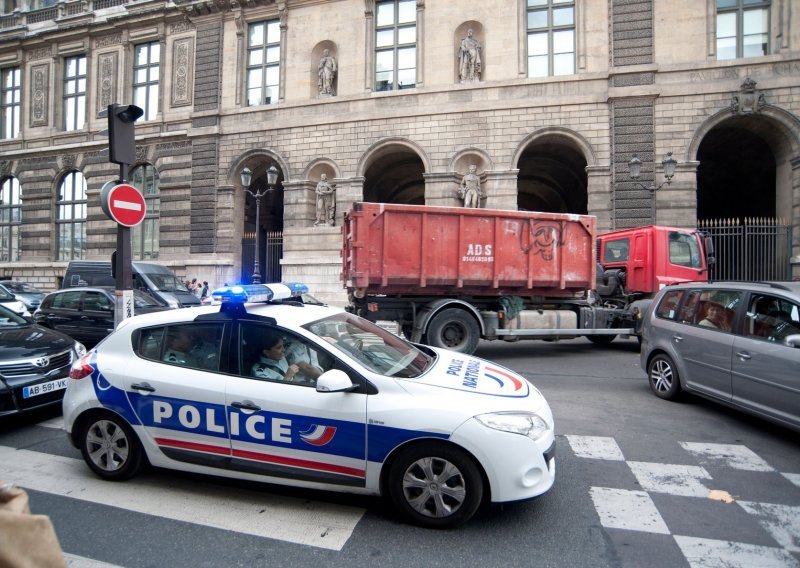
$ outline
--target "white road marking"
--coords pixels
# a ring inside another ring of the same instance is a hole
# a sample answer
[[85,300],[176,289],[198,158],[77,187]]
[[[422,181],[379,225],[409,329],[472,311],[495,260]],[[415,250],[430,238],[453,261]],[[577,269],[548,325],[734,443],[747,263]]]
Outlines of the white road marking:
[[680,442],[680,445],[686,450],[694,455],[708,459],[710,461],[719,461],[723,462],[733,469],[748,471],[765,472],[771,472],[775,470],[770,465],[751,450],[745,446],[741,445],[727,444],[708,444],[700,443]]
[[334,550],[341,550],[364,513],[362,509],[258,492],[219,487],[204,483],[184,480],[179,484],[160,483],[145,479],[136,479],[123,483],[105,482],[96,477],[82,460],[17,449],[0,445],[0,478],[25,488],[122,508],[146,514],[248,534]]
[[75,555],[65,553],[64,557],[68,568],[121,568],[120,566],[99,561]]
[[756,517],[760,525],[782,546],[791,552],[800,553],[800,507],[778,504],[754,502],[740,502],[739,505],[752,515]]
[[756,566],[760,568],[778,568],[797,567],[798,563],[789,552],[782,549],[735,542],[722,541],[682,536],[674,536],[675,540],[692,568],[751,568]]
[[630,530],[661,534],[671,534],[667,526],[649,495],[644,491],[634,491],[619,489],[599,487],[590,487],[590,494],[601,521],[603,527]]
[[617,461],[624,461],[623,453],[617,444],[614,438],[606,437],[567,435],[566,437],[573,451],[577,457],[593,459],[597,459]]
[[57,417],[43,421],[37,423],[38,426],[42,426],[44,427],[63,430],[64,428],[64,420],[62,416]]
[[713,479],[703,467],[683,465],[640,462],[627,462],[642,488],[647,491],[680,496],[705,497],[709,496],[709,490],[698,479]]
[[800,487],[800,474],[792,473],[782,473],[782,475],[795,485],[799,487]]

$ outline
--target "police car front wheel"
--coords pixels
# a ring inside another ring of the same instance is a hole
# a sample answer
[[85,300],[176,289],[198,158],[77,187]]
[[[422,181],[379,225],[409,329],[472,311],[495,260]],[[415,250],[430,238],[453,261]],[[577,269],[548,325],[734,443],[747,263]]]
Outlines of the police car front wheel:
[[393,503],[406,518],[419,525],[435,528],[452,528],[469,520],[480,506],[483,495],[482,478],[476,465],[463,451],[450,446],[432,443],[424,443],[407,448],[398,455],[392,466],[389,479],[389,490]]
[[118,481],[131,478],[141,470],[145,463],[144,453],[140,443],[132,429],[122,420],[113,414],[104,412],[94,415],[83,423],[80,436],[81,453],[89,467],[100,477],[107,480]]

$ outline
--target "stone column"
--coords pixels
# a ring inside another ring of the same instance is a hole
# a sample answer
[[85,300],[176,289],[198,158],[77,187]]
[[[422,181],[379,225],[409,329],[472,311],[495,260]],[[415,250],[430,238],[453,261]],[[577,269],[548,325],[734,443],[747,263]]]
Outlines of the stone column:
[[517,198],[518,194],[517,183],[519,169],[501,170],[479,172],[482,181],[481,188],[483,192],[487,197],[482,202],[482,206],[489,209],[514,210],[518,210]]
[[607,166],[588,166],[584,169],[587,173],[587,210],[588,214],[596,216],[597,220],[597,233],[599,234],[613,230],[612,207],[613,198],[611,192],[611,181],[610,168]]
[[459,178],[457,174],[450,172],[442,173],[423,173],[423,177],[425,181],[425,205],[436,206],[458,207],[462,206],[462,202],[458,197],[456,192],[459,182]]
[[284,224],[284,229],[295,228],[303,228],[313,225],[315,218],[315,212],[316,202],[314,189],[315,185],[311,180],[298,180],[300,181],[283,182]]

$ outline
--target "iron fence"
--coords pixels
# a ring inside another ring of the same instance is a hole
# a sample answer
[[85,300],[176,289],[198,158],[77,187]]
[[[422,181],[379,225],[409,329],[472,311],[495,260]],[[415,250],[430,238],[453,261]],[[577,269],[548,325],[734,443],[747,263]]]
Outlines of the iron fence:
[[[282,231],[268,231],[262,234],[261,248],[260,270],[262,283],[280,282],[282,278],[281,262],[283,247],[283,236]],[[251,283],[254,269],[255,247],[255,232],[247,232],[242,239],[242,272],[240,278],[240,283]]]
[[792,227],[782,218],[760,218],[698,220],[698,227],[703,233],[711,237],[714,244],[716,263],[710,267],[710,279],[715,280],[752,281],[786,281],[792,279],[790,262],[792,247]]

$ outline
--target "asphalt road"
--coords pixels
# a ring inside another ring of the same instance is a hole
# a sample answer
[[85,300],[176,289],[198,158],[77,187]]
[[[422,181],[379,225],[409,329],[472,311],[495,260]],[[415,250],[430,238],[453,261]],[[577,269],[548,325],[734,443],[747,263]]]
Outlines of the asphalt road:
[[66,441],[56,411],[0,422],[0,479],[6,479],[30,459],[29,473],[15,482],[29,490],[33,512],[50,515],[72,566],[98,566],[92,561],[125,567],[324,566],[360,567],[455,566],[800,566],[800,442],[794,433],[694,397],[682,403],[663,402],[651,394],[639,363],[637,342],[620,339],[608,346],[596,346],[582,339],[562,342],[481,343],[477,355],[518,371],[542,391],[554,411],[557,437],[557,482],[549,493],[532,501],[481,510],[466,526],[450,531],[427,530],[403,524],[381,500],[153,470],[121,484],[97,481]]

